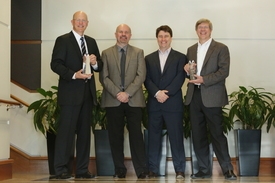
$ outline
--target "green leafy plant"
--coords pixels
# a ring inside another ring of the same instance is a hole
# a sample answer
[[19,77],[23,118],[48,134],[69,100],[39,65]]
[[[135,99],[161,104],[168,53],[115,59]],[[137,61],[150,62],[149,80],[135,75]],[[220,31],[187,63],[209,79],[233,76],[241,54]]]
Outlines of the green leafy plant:
[[58,123],[60,114],[60,108],[58,104],[57,103],[57,95],[58,87],[56,86],[52,86],[53,91],[51,90],[46,91],[46,90],[42,88],[37,88],[37,92],[41,94],[44,98],[36,101],[30,104],[28,108],[27,112],[29,112],[33,110],[34,113],[33,122],[36,130],[38,130],[43,133],[42,134],[46,136],[47,131],[51,132],[56,133],[58,127]]
[[268,133],[272,124],[274,125],[275,113],[274,102],[272,99],[274,94],[270,92],[266,92],[264,88],[255,88],[250,85],[250,90],[243,86],[239,86],[239,90],[233,92],[229,95],[230,99],[231,107],[229,114],[229,118],[231,122],[238,120],[241,122],[243,129],[261,129],[264,124],[267,123],[267,131]]
[[98,105],[93,107],[92,116],[92,120],[91,124],[93,132],[97,127],[99,127],[104,130],[108,129],[107,128],[107,124],[106,111],[104,108],[101,108],[100,103],[102,95],[102,90],[97,90],[96,93]]
[[[148,114],[147,107],[143,107],[145,108],[142,108],[142,123],[144,128],[147,129],[148,129]],[[145,88],[143,91],[143,94],[145,98],[145,102],[147,105],[148,99],[148,95],[149,95],[147,90]]]

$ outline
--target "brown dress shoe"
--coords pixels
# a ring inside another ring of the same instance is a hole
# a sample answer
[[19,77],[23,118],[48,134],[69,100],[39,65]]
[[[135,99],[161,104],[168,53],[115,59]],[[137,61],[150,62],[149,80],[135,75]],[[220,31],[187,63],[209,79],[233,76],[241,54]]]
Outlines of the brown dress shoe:
[[151,171],[149,171],[148,177],[150,178],[154,178],[159,176],[155,173]]
[[185,176],[183,172],[176,172],[176,179],[185,179]]

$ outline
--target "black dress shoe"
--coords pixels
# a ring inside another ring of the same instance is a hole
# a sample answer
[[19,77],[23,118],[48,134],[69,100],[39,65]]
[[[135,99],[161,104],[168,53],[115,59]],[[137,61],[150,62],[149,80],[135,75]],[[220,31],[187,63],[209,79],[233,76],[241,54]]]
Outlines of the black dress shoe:
[[83,174],[77,174],[76,173],[75,178],[80,179],[91,179],[95,177],[96,176],[90,173],[91,172],[87,172]]
[[208,173],[205,173],[201,171],[197,172],[196,174],[192,174],[191,177],[193,179],[198,179],[209,178],[212,176]]
[[143,172],[139,174],[138,179],[143,179],[148,178],[148,174],[147,174],[144,172]]
[[126,177],[125,173],[118,173],[114,175],[113,174],[113,178],[125,178]]
[[224,173],[225,179],[230,180],[236,180],[237,178],[233,171],[234,170],[228,170],[228,171]]
[[182,172],[176,172],[176,179],[185,179],[185,174]]
[[49,177],[49,181],[51,179],[55,179],[56,177],[56,175],[50,175]]
[[70,179],[72,176],[70,174],[66,173],[62,173],[62,174],[57,175],[51,179]]
[[150,178],[154,178],[159,176],[155,173],[151,171],[149,171],[148,177]]

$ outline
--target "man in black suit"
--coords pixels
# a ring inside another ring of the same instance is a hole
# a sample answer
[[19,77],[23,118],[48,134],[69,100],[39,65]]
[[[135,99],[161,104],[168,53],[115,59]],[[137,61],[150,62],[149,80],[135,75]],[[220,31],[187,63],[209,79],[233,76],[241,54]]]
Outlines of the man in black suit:
[[[90,140],[91,132],[90,125],[92,118],[92,107],[97,104],[95,83],[93,71],[100,72],[103,65],[101,60],[99,51],[95,40],[88,36],[84,35],[84,31],[88,25],[88,19],[86,13],[79,11],[73,15],[73,19],[71,21],[73,27],[72,31],[57,38],[53,50],[51,64],[51,69],[59,75],[58,94],[58,103],[61,109],[60,114],[59,126],[56,137],[55,162],[56,179],[66,179],[71,178],[70,169],[68,165],[73,147],[76,133],[77,138],[76,143],[76,163],[75,178],[92,178],[95,176],[90,173],[88,169],[90,153]],[[91,74],[85,74],[83,67],[90,67],[91,71]],[[90,59],[90,64],[86,65],[86,59]],[[83,48],[81,48],[81,37],[83,40]]]
[[146,76],[145,85],[149,94],[148,102],[149,122],[149,147],[148,151],[149,157],[149,177],[154,177],[158,176],[161,143],[163,122],[166,125],[171,147],[174,168],[175,170],[177,179],[184,179],[185,165],[185,154],[183,142],[183,101],[181,88],[185,79],[185,73],[182,68],[187,62],[185,55],[171,48],[172,34],[172,30],[168,25],[158,27],[156,31],[156,36],[160,49],[146,56],[145,59],[147,72]]

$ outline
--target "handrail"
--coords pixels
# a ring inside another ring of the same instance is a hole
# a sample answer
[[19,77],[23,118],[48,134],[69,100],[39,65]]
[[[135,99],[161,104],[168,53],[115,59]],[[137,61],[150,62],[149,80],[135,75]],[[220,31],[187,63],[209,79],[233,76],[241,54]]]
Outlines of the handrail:
[[7,112],[9,109],[18,108],[22,108],[23,106],[21,103],[7,100],[0,99],[0,103],[8,104],[6,106],[7,108]]

